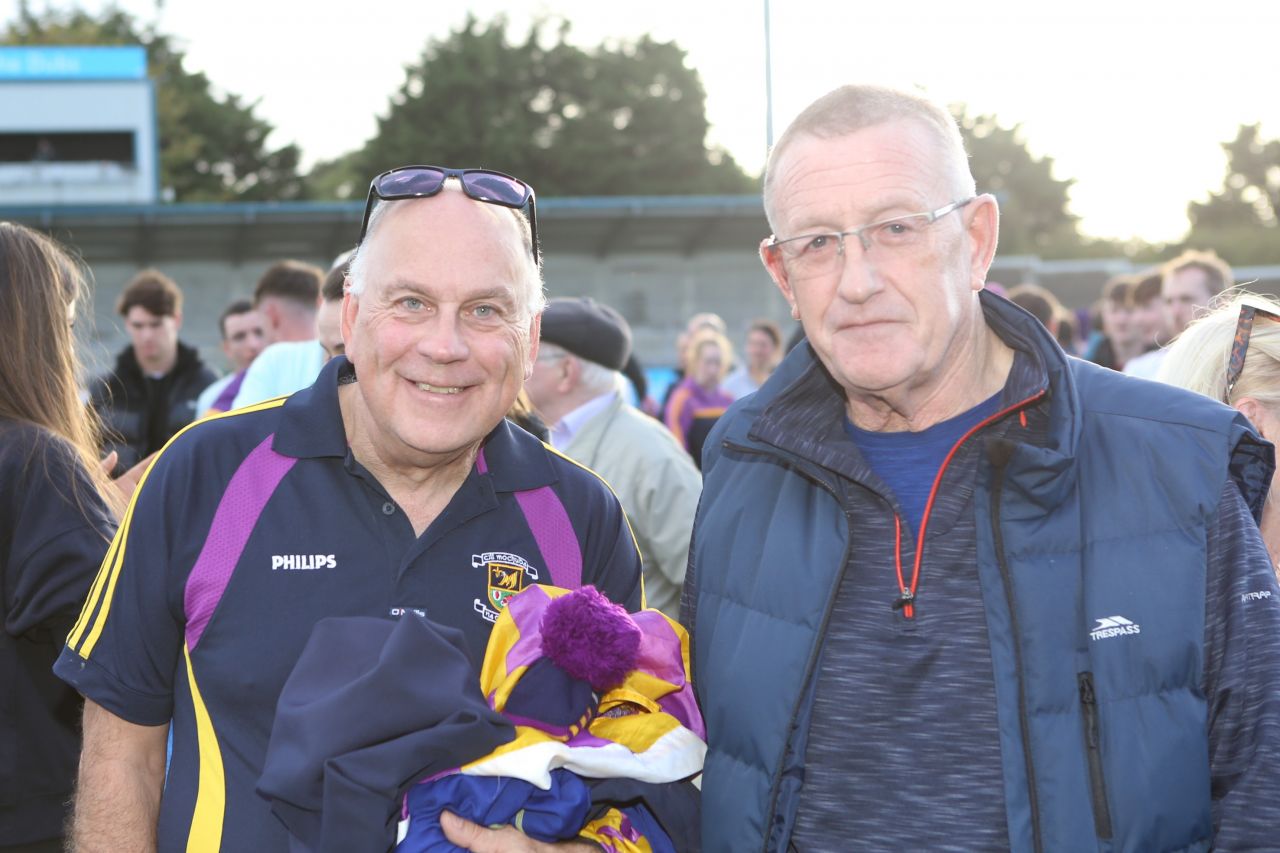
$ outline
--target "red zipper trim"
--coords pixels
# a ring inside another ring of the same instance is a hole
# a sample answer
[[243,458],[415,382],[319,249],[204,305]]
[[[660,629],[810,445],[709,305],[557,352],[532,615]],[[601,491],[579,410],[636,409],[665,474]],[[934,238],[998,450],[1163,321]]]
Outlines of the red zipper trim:
[[[899,591],[908,602],[903,607],[903,616],[908,619],[914,618],[913,603],[917,591],[920,575],[925,537],[932,507],[942,478],[953,457],[962,445],[977,432],[1013,412],[1022,409],[1043,397],[1047,393],[1043,390],[1028,398],[1008,407],[992,415],[975,425],[958,440],[946,456],[935,477],[925,508],[917,538],[915,558],[909,587],[905,584],[903,575],[900,549],[901,539],[901,521],[895,512],[895,559]],[[1021,420],[1023,426],[1027,425],[1024,411]]]

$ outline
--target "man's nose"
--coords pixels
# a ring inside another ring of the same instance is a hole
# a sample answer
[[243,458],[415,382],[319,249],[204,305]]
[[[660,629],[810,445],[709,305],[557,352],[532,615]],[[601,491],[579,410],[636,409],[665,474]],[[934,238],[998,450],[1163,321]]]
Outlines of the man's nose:
[[883,286],[873,253],[864,248],[859,239],[853,235],[847,235],[843,242],[843,255],[837,292],[841,299],[854,304],[860,304],[882,290]]
[[469,348],[465,336],[465,329],[457,312],[441,311],[433,321],[424,324],[424,332],[418,343],[419,352],[434,361],[444,363],[465,359],[469,354]]

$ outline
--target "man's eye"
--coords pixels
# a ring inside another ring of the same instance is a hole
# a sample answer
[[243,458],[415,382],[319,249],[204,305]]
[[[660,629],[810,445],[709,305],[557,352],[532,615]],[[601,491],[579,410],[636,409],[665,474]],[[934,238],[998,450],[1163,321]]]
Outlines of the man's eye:
[[410,311],[417,311],[424,307],[423,301],[415,297],[407,297],[401,300],[401,305],[406,309]]
[[803,245],[803,251],[808,252],[820,252],[828,249],[836,243],[835,235],[831,234],[820,234],[812,237]]

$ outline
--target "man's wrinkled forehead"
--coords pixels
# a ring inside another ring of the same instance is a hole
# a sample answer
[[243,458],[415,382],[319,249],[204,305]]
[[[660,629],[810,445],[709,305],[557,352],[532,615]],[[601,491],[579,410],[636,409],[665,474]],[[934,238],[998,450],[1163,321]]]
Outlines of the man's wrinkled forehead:
[[[937,129],[919,118],[896,118],[847,133],[834,135],[803,133],[795,135],[774,160],[765,187],[766,214],[776,229],[783,208],[798,191],[811,197],[815,194],[840,201],[841,207],[854,201],[864,187],[870,191],[883,182],[928,198],[966,194],[967,163],[955,163],[956,155]],[[902,203],[911,203],[910,198],[901,198]],[[851,180],[863,186],[850,185]],[[868,202],[884,200],[867,198]]]

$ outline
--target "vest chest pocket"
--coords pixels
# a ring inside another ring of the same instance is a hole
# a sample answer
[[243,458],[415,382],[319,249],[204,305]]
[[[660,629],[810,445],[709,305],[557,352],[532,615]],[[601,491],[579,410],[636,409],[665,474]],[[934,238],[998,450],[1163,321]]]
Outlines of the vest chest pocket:
[[1096,833],[1100,839],[1111,839],[1112,828],[1102,761],[1099,715],[1092,672],[1078,673],[1079,692],[1082,716],[1083,739],[1088,764],[1090,792]]

